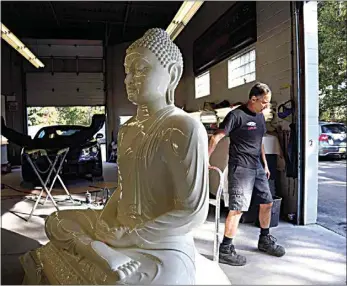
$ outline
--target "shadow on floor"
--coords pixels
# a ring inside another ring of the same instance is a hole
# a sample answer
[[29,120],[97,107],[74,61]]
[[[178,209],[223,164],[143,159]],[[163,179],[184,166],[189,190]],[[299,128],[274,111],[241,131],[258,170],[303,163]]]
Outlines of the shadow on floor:
[[16,233],[2,228],[1,231],[1,285],[21,285],[24,277],[24,271],[19,260],[19,257],[30,250],[35,249],[41,246],[41,244],[35,240]]

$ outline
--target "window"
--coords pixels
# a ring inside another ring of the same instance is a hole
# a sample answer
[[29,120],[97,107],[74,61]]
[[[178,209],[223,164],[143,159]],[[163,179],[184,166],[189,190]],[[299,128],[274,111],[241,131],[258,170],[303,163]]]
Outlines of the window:
[[210,93],[210,75],[209,71],[195,78],[195,98],[200,98],[206,96],[208,96]]
[[228,61],[228,89],[235,87],[251,82],[256,80],[255,61],[256,60],[255,49],[246,52],[238,56],[233,58]]
[[43,138],[45,136],[45,132],[43,129],[38,136],[37,138]]
[[62,136],[70,136],[81,130],[79,129],[73,129],[61,130],[57,129],[56,131],[57,135]]
[[340,124],[328,124],[326,125],[322,125],[322,132],[325,133],[330,133],[335,134],[346,133],[346,127],[344,125]]

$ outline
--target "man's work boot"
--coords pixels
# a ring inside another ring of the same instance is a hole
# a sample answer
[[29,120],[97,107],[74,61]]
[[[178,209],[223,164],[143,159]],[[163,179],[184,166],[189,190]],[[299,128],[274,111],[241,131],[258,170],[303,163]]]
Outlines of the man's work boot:
[[246,257],[237,254],[235,250],[234,245],[231,244],[227,245],[221,244],[219,250],[219,262],[222,263],[228,264],[234,266],[242,266],[246,264]]
[[268,254],[273,256],[280,257],[284,255],[285,254],[285,250],[284,247],[280,246],[281,245],[276,244],[277,239],[271,235],[269,234],[265,236],[259,236],[258,247],[259,250],[264,252]]

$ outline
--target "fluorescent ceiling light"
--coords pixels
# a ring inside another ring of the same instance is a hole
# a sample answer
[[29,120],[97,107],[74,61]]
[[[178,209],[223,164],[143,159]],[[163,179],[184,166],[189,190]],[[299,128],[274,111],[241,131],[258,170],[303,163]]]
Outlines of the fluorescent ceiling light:
[[184,28],[195,14],[204,2],[205,1],[184,1],[179,10],[170,24],[167,28],[166,31],[170,36],[172,40],[174,40]]
[[32,64],[37,68],[44,67],[44,65],[27,47],[9,30],[5,25],[1,23],[1,37],[9,44],[15,49]]

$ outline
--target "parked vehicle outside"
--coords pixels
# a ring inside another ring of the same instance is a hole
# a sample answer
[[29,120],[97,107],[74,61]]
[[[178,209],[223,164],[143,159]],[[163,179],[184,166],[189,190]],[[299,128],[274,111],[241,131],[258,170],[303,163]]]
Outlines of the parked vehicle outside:
[[325,157],[346,158],[346,127],[343,123],[327,122],[320,122],[319,125],[320,130],[319,141],[319,157]]
[[[103,175],[102,159],[100,143],[99,140],[104,136],[100,133],[97,133],[94,137],[87,140],[77,148],[71,149],[67,155],[61,173],[62,177],[71,177],[75,178],[82,177],[89,177],[94,180],[101,180]],[[59,136],[70,136],[87,127],[76,125],[58,125],[54,126],[47,126],[40,129],[33,138],[49,138],[53,139]],[[24,182],[37,184],[39,181],[34,171],[25,156],[27,150],[23,147],[21,156],[22,164],[22,178]],[[45,178],[45,172],[48,168],[48,163],[46,158],[41,158],[35,153],[31,155],[43,178]],[[53,161],[56,155],[58,150],[52,149],[47,150],[49,158]]]

